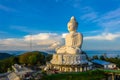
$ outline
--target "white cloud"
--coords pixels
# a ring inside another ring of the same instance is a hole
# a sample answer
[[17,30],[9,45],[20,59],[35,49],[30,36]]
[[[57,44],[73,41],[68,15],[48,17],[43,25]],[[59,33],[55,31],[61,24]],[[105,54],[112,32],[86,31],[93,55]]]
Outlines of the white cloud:
[[88,6],[86,7],[85,7],[81,9],[83,13],[84,14],[80,16],[80,19],[84,21],[84,22],[96,20],[97,17],[98,19],[98,14],[97,16],[98,13],[94,11],[94,9]]
[[31,40],[37,44],[38,45],[50,45],[57,41],[60,41],[62,37],[60,37],[62,36],[55,33],[41,33],[34,35],[30,35],[24,36],[24,40],[26,41],[30,41]]
[[85,20],[89,21],[93,20],[97,18],[97,16],[95,12],[92,12],[85,14],[82,16],[81,17],[82,20],[87,19]]
[[84,37],[84,40],[107,40],[111,41],[116,39],[120,37],[120,34],[116,33],[118,34],[108,33],[103,33],[100,35],[92,36]]
[[[30,50],[31,48],[30,44],[31,46],[32,44],[32,50],[43,50],[41,51],[50,50],[55,50],[55,48],[60,46],[63,45],[64,45],[64,41],[63,41],[65,37],[65,36],[67,33],[60,34],[54,33],[38,33],[40,34],[28,35],[24,36],[21,38],[14,38],[0,39],[0,50]],[[120,37],[120,33],[114,33],[116,34],[110,33],[102,33],[104,34],[93,36],[86,36],[84,37],[85,43],[87,40],[88,44],[90,44],[89,41],[94,42],[94,44],[97,44],[93,41],[98,41],[102,42],[104,40],[109,41],[113,41],[118,38]]]
[[61,35],[54,33],[38,33],[40,34],[28,35],[27,35],[22,38],[14,38],[0,39],[0,45],[1,43],[0,49],[4,49],[2,46],[5,47],[3,46],[7,46],[7,48],[5,48],[6,49],[12,49],[14,46],[15,48],[14,49],[19,49],[17,48],[25,50],[27,49],[28,51],[30,48],[31,42],[34,50],[38,49],[36,50],[48,49],[52,49],[56,47],[61,44],[62,40],[62,35]]
[[103,31],[97,30],[93,30],[93,31],[81,32],[84,34],[92,34],[97,33],[101,33]]
[[102,20],[106,21],[104,20],[115,19],[120,18],[120,13],[119,15],[120,11],[120,8],[118,8],[116,9],[111,11],[107,13],[102,15],[98,20],[98,21]]
[[24,37],[26,39],[24,40],[28,40],[27,41],[31,39],[34,40],[44,40],[49,38],[51,36],[56,34],[46,33],[40,33],[36,35],[28,35]]
[[114,29],[117,28],[117,30],[119,26],[120,28],[119,24],[120,26],[120,20],[110,20],[112,21],[100,22],[99,25],[100,25],[107,28],[107,26],[110,30],[110,28]]
[[10,47],[15,46],[25,46],[27,42],[24,41],[24,39],[13,38],[9,38],[7,39],[2,39],[0,40],[0,44],[8,46],[12,46]]
[[119,15],[120,11],[120,8],[118,8],[116,9],[111,11],[105,14],[100,16],[100,17],[95,20],[93,20],[93,22],[97,22],[98,25],[103,27],[103,28],[108,30],[109,31],[118,31],[120,27],[120,13]]
[[96,26],[100,26],[104,31],[108,30],[106,31],[112,32],[119,31],[120,25],[120,13],[119,15],[120,11],[120,8],[118,8],[114,10],[108,12],[101,15],[101,14],[98,13],[100,12],[96,12],[93,8],[89,7],[85,7],[84,9],[83,7],[83,12],[84,14],[79,18],[85,22],[91,22],[96,24]]

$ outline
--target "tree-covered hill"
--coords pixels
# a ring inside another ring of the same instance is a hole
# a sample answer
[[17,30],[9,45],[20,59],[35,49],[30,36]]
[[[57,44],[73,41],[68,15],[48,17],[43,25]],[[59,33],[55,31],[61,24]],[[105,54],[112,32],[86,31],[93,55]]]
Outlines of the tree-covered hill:
[[10,57],[14,55],[12,55],[7,53],[0,53],[0,60],[2,60]]
[[38,51],[34,51],[30,52],[26,52],[21,54],[22,55],[7,57],[9,58],[6,57],[5,59],[2,57],[7,55],[3,53],[1,56],[2,58],[2,60],[0,60],[0,73],[7,72],[8,68],[12,68],[10,67],[14,64],[21,64],[21,65],[25,64],[27,66],[38,66],[36,65],[40,66],[38,65],[44,65],[46,63],[46,59],[45,54],[47,57],[47,53],[42,52]]
[[35,51],[31,52],[27,52],[19,56],[19,63],[23,64],[27,64],[28,66],[28,64],[32,65],[39,64],[45,64],[45,56],[43,52]]

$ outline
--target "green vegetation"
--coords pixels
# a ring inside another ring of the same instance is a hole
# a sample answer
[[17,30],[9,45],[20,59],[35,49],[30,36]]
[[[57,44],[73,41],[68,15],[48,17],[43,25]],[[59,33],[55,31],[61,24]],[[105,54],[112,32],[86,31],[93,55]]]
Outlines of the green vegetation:
[[115,63],[117,66],[118,67],[120,68],[120,58],[118,57],[114,57],[116,58],[105,58],[106,61],[113,63]]
[[6,53],[0,53],[0,73],[6,72],[8,68],[10,68],[12,64],[16,63],[16,57],[13,56],[13,55]]
[[55,74],[49,75],[45,76],[47,75],[43,76],[42,80],[100,80],[104,78],[105,78],[104,72],[99,70],[94,70],[94,71],[80,72],[75,73],[77,72],[72,73],[74,72],[69,73],[65,73]]
[[115,63],[117,66],[118,67],[120,68],[120,57],[119,56],[115,57],[111,57],[109,58],[105,56],[101,55],[99,58],[97,55],[93,56],[92,60],[93,59],[98,59],[107,61],[113,63]]
[[7,72],[8,68],[11,68],[12,65],[16,63],[18,63],[18,57],[12,57],[2,60],[0,60],[0,73]]
[[9,57],[13,56],[13,55],[6,53],[0,53],[0,60],[2,60],[6,58],[10,58]]
[[23,54],[19,56],[19,63],[22,64],[30,65],[34,65],[38,64],[41,65],[45,64],[45,57],[41,52],[37,51],[32,51],[34,52],[28,52]]
[[53,55],[52,54],[48,54],[46,57],[46,62],[49,62],[52,58]]
[[120,74],[120,70],[110,70],[102,69],[98,69],[105,72],[106,73],[116,73]]
[[99,59],[97,55],[94,55],[92,59]]
[[12,69],[11,68],[12,65],[17,63],[18,64],[26,64],[28,66],[35,65],[33,66],[37,65],[41,65],[45,64],[46,60],[45,62],[45,57],[42,52],[36,51],[32,51],[34,52],[27,52],[19,56],[13,56],[6,59],[0,60],[0,73],[2,73],[7,72],[8,68]]

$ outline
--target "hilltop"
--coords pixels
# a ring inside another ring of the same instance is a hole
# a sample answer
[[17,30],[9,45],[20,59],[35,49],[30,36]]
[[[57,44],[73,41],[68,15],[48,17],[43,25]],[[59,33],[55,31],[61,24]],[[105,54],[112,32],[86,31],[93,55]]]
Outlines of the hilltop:
[[0,53],[0,60],[2,60],[10,57],[14,55],[12,55],[7,53]]

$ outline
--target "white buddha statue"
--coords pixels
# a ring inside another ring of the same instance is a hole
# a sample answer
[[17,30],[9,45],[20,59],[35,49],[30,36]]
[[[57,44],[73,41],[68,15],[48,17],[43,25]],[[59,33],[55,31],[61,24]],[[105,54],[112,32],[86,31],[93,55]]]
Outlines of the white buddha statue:
[[68,23],[68,30],[70,33],[66,35],[65,41],[65,45],[57,49],[56,50],[57,53],[60,54],[80,54],[82,52],[80,48],[81,48],[82,44],[83,38],[81,33],[76,32],[78,25],[78,23],[77,23],[75,18],[74,17],[73,15]]

